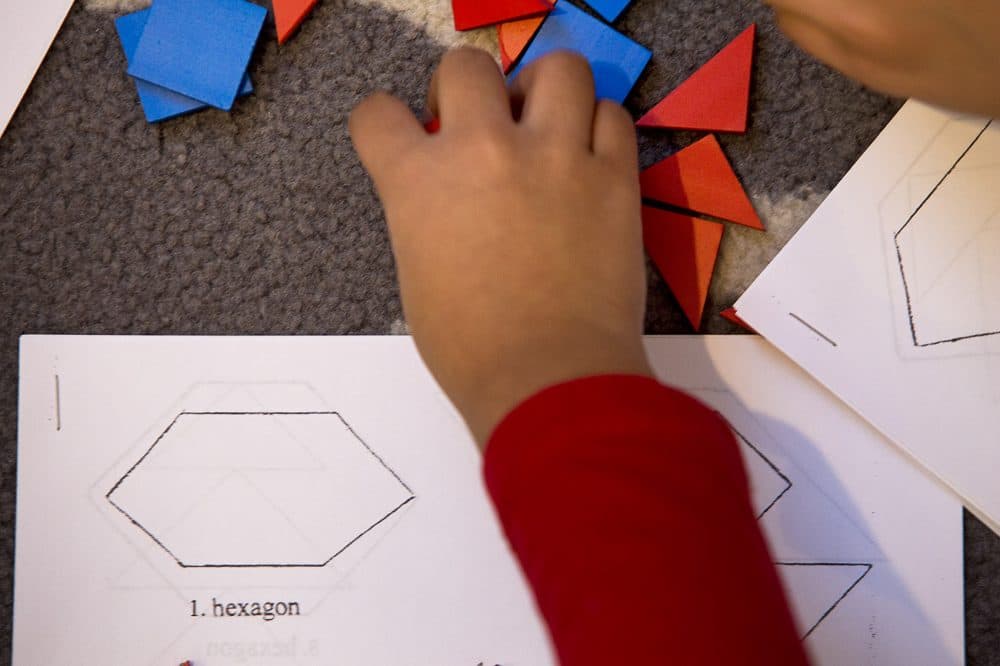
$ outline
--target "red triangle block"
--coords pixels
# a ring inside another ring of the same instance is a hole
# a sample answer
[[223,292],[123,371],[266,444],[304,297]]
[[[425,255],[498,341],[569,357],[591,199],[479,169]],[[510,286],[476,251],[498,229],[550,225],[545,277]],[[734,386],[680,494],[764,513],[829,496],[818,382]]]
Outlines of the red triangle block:
[[548,11],[545,15],[498,24],[497,30],[499,50],[504,73],[508,75],[532,40],[547,16]]
[[733,306],[720,313],[720,316],[729,321],[743,328],[751,333],[757,334],[758,332],[738,315],[737,311]]
[[317,4],[317,0],[273,0],[272,4],[275,20],[278,42],[283,45],[291,36]]
[[646,250],[671,290],[694,329],[699,330],[724,230],[723,225],[650,207],[643,205],[643,237]]
[[637,126],[721,132],[742,133],[746,132],[756,28],[755,23],[745,31],[666,97],[638,121]]
[[552,10],[553,4],[550,0],[452,0],[455,29],[459,31],[468,30],[545,14]]
[[764,226],[722,149],[714,135],[710,135],[643,171],[639,177],[643,197],[666,205],[744,225],[759,230],[764,230]]

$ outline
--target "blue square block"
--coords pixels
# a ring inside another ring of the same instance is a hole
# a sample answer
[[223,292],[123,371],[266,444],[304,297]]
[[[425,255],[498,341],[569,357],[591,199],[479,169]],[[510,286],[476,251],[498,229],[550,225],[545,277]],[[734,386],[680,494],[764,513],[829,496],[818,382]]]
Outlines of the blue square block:
[[617,20],[625,9],[631,4],[631,0],[585,0],[585,2],[606,20],[609,22],[613,22]]
[[[140,79],[134,79],[141,104],[148,122],[153,123],[202,109],[208,106],[202,102]],[[146,9],[119,17],[115,23],[122,47],[127,61],[131,62],[136,47],[144,30],[150,10]],[[250,94],[254,90],[249,76],[245,74],[239,96]]]
[[151,8],[144,31],[134,51],[128,74],[224,110],[231,108],[241,87],[248,64],[266,16],[264,7],[241,0],[156,0]]
[[565,0],[557,4],[544,22],[519,63],[509,76],[512,81],[526,65],[554,51],[567,50],[578,53],[588,60],[594,75],[597,98],[613,100],[622,103],[633,88],[652,57],[652,52]]

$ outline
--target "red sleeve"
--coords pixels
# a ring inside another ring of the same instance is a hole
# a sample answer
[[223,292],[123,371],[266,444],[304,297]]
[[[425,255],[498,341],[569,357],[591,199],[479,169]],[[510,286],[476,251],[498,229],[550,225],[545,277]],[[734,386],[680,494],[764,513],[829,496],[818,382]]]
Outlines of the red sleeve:
[[806,664],[806,658],[776,573],[751,508],[747,482],[737,444],[723,418],[694,399],[642,376],[608,376],[587,378],[552,387],[526,400],[502,421],[489,440],[485,457],[485,479],[505,532],[529,580],[563,666],[627,664]]

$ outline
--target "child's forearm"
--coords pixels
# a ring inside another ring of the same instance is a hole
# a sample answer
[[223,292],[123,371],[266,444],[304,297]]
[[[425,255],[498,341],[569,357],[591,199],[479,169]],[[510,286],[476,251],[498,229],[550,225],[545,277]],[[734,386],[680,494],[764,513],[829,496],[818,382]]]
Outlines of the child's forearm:
[[752,511],[741,458],[731,432],[719,416],[691,398],[648,379],[631,376],[606,376],[579,380],[548,389],[524,402],[501,423],[487,446],[485,476],[507,536],[528,575],[563,666],[625,664],[803,664],[806,660],[773,566]]

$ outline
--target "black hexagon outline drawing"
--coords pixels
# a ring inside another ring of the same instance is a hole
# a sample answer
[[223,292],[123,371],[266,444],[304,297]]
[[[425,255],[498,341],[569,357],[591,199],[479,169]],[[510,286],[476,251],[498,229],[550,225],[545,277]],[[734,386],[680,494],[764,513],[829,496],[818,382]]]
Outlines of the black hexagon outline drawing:
[[919,342],[910,291],[900,245],[900,236],[913,221],[925,206],[952,174],[962,161],[990,128],[994,121],[990,119],[974,139],[965,149],[927,195],[916,208],[903,225],[894,233],[893,238],[900,275],[902,280],[907,310],[907,316],[912,340],[915,347],[923,348],[997,335],[1000,335],[1000,330],[966,334],[953,338],[923,342]]
[[[250,568],[257,569],[280,568],[321,568],[326,566],[350,547],[391,517],[416,498],[412,489],[368,444],[347,422],[339,412],[331,411],[180,411],[144,453],[124,474],[105,495],[105,499],[130,522],[145,534],[175,561],[181,568],[201,569],[224,568]],[[322,563],[208,564],[187,564],[178,557],[157,537],[134,517],[112,499],[112,495],[150,454],[178,421],[182,416],[309,416],[311,415],[335,416],[348,431],[386,471],[388,471],[409,495],[398,505],[345,544]]]

